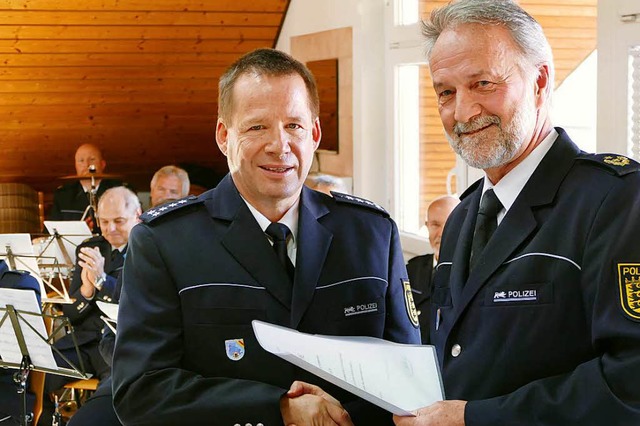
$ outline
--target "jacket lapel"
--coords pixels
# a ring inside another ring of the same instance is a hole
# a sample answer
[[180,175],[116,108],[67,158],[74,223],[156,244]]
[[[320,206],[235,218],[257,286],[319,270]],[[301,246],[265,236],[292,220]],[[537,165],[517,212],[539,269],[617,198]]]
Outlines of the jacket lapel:
[[212,217],[230,222],[228,227],[221,237],[221,244],[234,258],[253,278],[286,307],[290,309],[291,303],[291,289],[286,271],[280,264],[272,248],[257,222],[235,188],[231,178],[228,174],[213,192],[211,199],[204,201]]
[[[457,317],[461,314],[477,293],[501,265],[508,260],[523,242],[534,232],[538,225],[533,212],[541,206],[550,204],[553,200],[563,179],[571,167],[576,156],[580,152],[562,129],[557,128],[559,135],[554,143],[522,190],[490,240],[478,261],[478,265],[470,274],[460,295],[459,303],[456,307]],[[478,188],[465,221],[465,226],[470,222],[475,222],[482,188]],[[465,259],[454,259],[454,266],[456,261],[462,261],[468,268],[469,252]],[[471,236],[465,243],[470,244],[474,228],[470,228]]]
[[482,182],[479,186],[471,195],[468,204],[464,207],[467,213],[463,215],[464,218],[461,223],[456,224],[447,222],[447,226],[452,226],[460,228],[459,237],[455,245],[454,255],[452,259],[451,274],[450,278],[452,303],[455,308],[460,302],[463,288],[467,280],[468,274],[469,260],[473,235],[480,197],[482,190]]
[[296,266],[295,273],[291,320],[291,328],[297,328],[312,299],[332,241],[333,234],[318,222],[319,218],[328,213],[328,208],[315,200],[316,194],[304,187],[303,188],[299,209],[299,228],[297,246]]

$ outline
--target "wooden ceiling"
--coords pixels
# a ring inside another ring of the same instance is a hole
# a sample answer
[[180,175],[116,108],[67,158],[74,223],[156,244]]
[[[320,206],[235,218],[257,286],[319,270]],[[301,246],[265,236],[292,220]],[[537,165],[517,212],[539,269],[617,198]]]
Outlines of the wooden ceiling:
[[220,74],[229,64],[243,54],[258,47],[274,47],[290,0],[3,0],[0,5],[0,182],[23,182],[48,195],[62,182],[58,177],[75,173],[73,157],[76,147],[89,141],[101,147],[108,165],[106,172],[119,174],[137,189],[146,191],[152,174],[164,164],[188,164],[226,174],[226,161],[216,148],[214,132],[217,109],[217,82]]

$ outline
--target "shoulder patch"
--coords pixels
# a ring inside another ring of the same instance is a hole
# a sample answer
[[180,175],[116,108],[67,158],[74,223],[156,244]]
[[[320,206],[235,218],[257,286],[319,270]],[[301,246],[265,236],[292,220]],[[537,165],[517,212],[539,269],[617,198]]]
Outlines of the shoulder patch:
[[601,167],[619,176],[622,176],[630,173],[640,171],[640,164],[634,160],[622,155],[606,153],[600,154],[594,154],[584,153],[577,157],[578,160],[585,161],[596,164]]
[[388,212],[384,208],[377,204],[371,201],[362,198],[347,194],[331,191],[331,194],[336,201],[337,202],[343,204],[349,204],[357,206],[364,207],[382,214],[386,217],[390,216]]
[[163,204],[152,208],[148,210],[139,217],[145,223],[149,223],[160,217],[172,212],[176,211],[184,207],[204,202],[195,196],[191,195],[190,196],[174,201]]
[[620,295],[620,306],[625,316],[629,319],[640,322],[640,263],[617,263],[617,273]]

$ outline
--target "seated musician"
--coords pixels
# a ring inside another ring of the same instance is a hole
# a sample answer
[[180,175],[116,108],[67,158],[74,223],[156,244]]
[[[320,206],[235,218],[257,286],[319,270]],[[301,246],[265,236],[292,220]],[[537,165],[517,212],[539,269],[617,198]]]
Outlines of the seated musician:
[[[102,314],[96,305],[96,301],[112,302],[117,280],[123,265],[130,231],[137,222],[141,211],[140,203],[135,193],[124,187],[115,187],[106,191],[100,199],[98,205],[98,220],[103,236],[90,238],[77,248],[77,262],[69,289],[70,297],[74,300],[73,304],[62,305],[63,314],[68,317],[73,326],[75,339],[79,348],[85,370],[101,380],[107,378],[110,373],[110,366],[105,362],[98,349],[104,323],[100,317]],[[77,365],[79,361],[71,334],[56,341],[55,345],[66,357]],[[62,376],[47,375],[45,390],[49,394],[73,380]],[[61,358],[57,356],[59,365],[68,366]],[[48,409],[52,411],[53,407],[49,405]]]
[[101,179],[107,165],[98,146],[86,143],[80,146],[75,153],[75,168],[77,177],[86,176],[86,179],[75,180],[57,188],[54,194],[53,206],[49,216],[49,220],[62,221],[72,220],[79,221],[84,217],[92,231],[97,232],[97,226],[94,220],[93,211],[89,211],[85,214],[89,205],[92,182],[90,177],[92,168],[96,177],[94,181],[97,200],[109,188],[123,185],[122,181],[107,179]]

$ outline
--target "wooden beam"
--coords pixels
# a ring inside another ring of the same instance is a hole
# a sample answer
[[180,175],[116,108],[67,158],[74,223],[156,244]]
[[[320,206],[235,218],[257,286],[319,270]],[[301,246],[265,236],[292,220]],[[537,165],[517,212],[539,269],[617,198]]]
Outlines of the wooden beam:
[[277,27],[255,26],[172,26],[161,25],[149,26],[128,25],[94,26],[85,24],[78,25],[51,25],[47,24],[39,25],[12,25],[4,24],[0,25],[0,39],[50,39],[83,40],[87,39],[98,40],[160,39],[164,40],[179,39],[190,39],[203,40],[214,39],[229,40],[274,39],[278,29]]
[[74,54],[92,53],[139,54],[143,53],[160,54],[184,53],[207,54],[224,54],[228,53],[241,54],[262,47],[269,47],[272,41],[267,39],[261,40],[239,40],[235,41],[223,40],[202,40],[194,39],[172,40],[148,40],[144,39],[124,40],[112,40],[107,42],[99,40],[23,40],[10,40],[0,41],[0,54],[40,54],[53,53],[57,55],[69,53]]
[[217,90],[212,91],[196,90],[198,91],[178,92],[171,93],[154,91],[150,92],[135,91],[129,92],[84,93],[79,91],[70,93],[44,93],[40,94],[34,93],[0,93],[0,105],[64,105],[78,103],[91,105],[112,104],[124,104],[146,102],[160,102],[203,103],[217,101]]
[[210,26],[257,26],[278,27],[281,23],[282,13],[210,12],[186,12],[182,13],[147,11],[115,11],[111,10],[94,12],[90,11],[24,11],[0,10],[0,21],[5,25],[85,25],[89,24],[94,25],[158,25],[191,26],[195,25]]
[[72,91],[80,91],[86,94],[108,92],[130,92],[153,91],[161,90],[165,92],[186,92],[196,90],[217,90],[218,82],[212,78],[208,79],[147,79],[125,80],[59,80],[55,81],[47,80],[10,80],[0,81],[0,93],[64,93]]
[[120,80],[173,79],[216,79],[225,71],[226,67],[220,66],[219,67],[202,65],[196,67],[177,65],[171,66],[164,66],[160,65],[155,67],[133,66],[107,67],[94,66],[90,67],[55,67],[51,66],[35,67],[0,67],[0,80],[43,80],[48,79],[53,81],[60,80]]
[[120,10],[135,11],[145,11],[150,10],[179,12],[202,11],[220,11],[233,10],[242,11],[250,10],[254,12],[283,12],[287,5],[287,0],[264,0],[252,1],[250,8],[245,7],[246,3],[238,0],[135,0],[85,0],[75,1],[67,0],[63,1],[41,0],[6,0],[1,9],[34,11],[35,10],[58,11],[73,11],[77,10],[88,11]]
[[115,54],[96,53],[70,54],[59,55],[55,53],[25,55],[17,53],[12,54],[0,53],[0,66],[4,67],[9,66],[27,67],[32,66],[36,67],[43,66],[62,66],[66,67],[89,66],[117,67],[130,66],[147,66],[151,67],[164,66],[227,66],[240,57],[241,53],[222,53],[218,54],[208,53],[201,54],[195,53],[182,53],[162,54],[158,53],[132,54],[119,53]]

